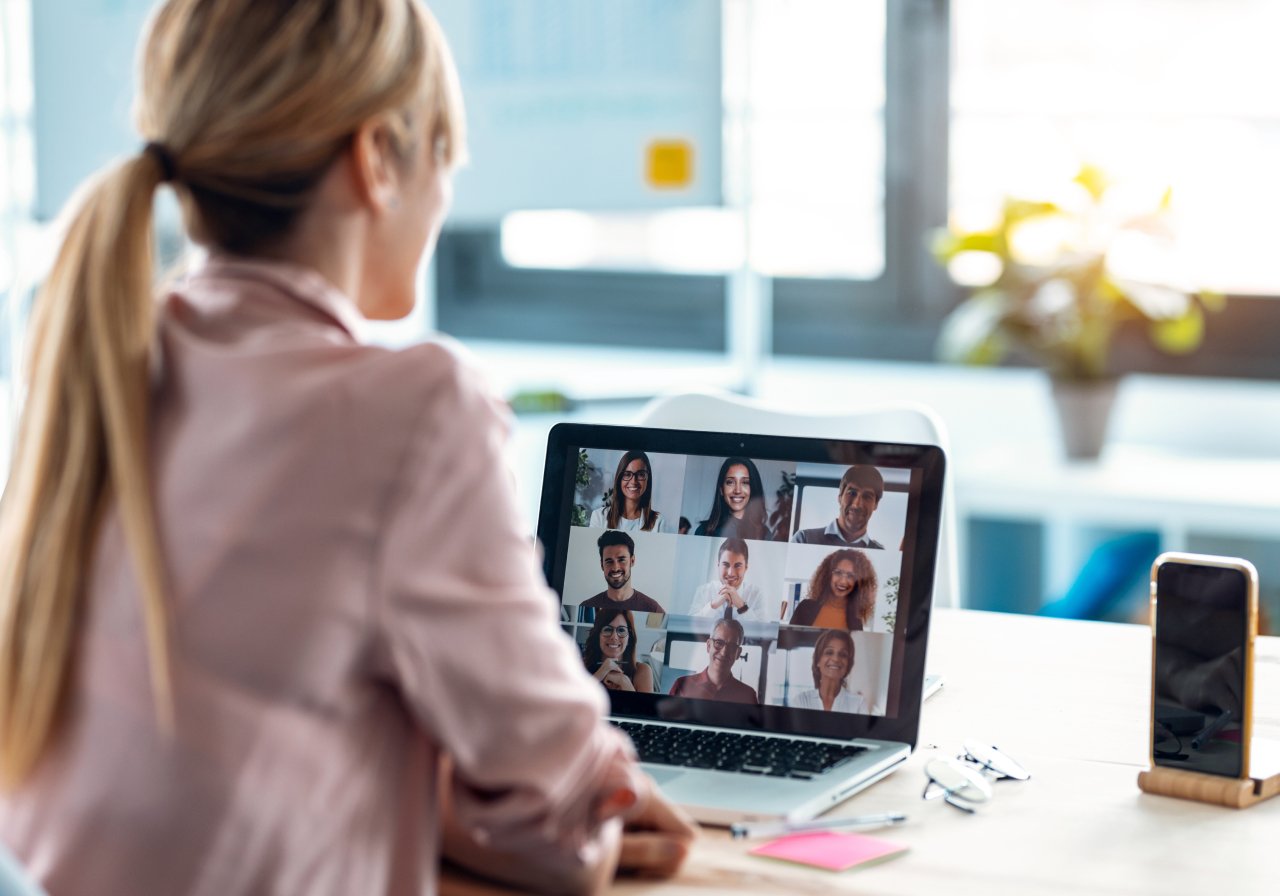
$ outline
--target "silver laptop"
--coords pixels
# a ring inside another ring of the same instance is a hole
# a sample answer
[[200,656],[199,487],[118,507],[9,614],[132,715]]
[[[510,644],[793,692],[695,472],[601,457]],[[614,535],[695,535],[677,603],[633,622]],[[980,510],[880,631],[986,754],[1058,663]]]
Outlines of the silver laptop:
[[941,449],[929,446],[571,424],[561,424],[549,436],[539,523],[548,580],[560,596],[562,625],[581,650],[584,664],[610,696],[612,722],[630,735],[645,767],[665,793],[703,823],[811,818],[885,776],[908,757],[917,740],[945,464]]

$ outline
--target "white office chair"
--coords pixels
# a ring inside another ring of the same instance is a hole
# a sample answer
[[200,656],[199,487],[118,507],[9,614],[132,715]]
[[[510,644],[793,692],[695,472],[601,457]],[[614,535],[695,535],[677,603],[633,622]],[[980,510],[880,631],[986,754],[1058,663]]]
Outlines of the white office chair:
[[[678,394],[656,398],[645,407],[635,423],[640,426],[708,431],[746,432],[754,434],[930,444],[948,451],[949,445],[945,425],[935,412],[923,405],[912,403],[871,406],[854,413],[827,415],[796,414],[727,392],[706,391]],[[933,598],[935,606],[958,607],[962,605],[960,598],[952,472],[949,468],[945,479],[938,559]]]

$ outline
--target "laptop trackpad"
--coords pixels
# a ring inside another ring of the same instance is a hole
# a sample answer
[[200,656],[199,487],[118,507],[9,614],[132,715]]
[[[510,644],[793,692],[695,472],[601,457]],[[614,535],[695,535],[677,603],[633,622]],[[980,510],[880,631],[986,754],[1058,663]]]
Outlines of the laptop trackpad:
[[647,766],[646,771],[656,784],[660,786],[664,785],[684,775],[683,770],[676,768]]

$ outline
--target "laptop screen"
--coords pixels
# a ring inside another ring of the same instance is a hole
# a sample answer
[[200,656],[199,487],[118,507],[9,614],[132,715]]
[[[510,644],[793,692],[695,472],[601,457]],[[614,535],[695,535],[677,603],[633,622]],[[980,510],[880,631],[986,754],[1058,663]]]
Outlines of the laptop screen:
[[[920,695],[904,702],[904,666],[923,521],[929,529],[927,575],[931,586],[938,514],[921,514],[927,471],[942,457],[938,449],[842,442],[723,435],[577,426],[566,444],[551,440],[561,462],[547,465],[559,483],[544,483],[543,538],[548,547],[548,579],[560,595],[562,627],[574,638],[588,671],[609,691],[615,712],[822,733],[867,731],[876,719],[898,720],[908,704],[914,722]],[[554,518],[545,504],[558,491]]]

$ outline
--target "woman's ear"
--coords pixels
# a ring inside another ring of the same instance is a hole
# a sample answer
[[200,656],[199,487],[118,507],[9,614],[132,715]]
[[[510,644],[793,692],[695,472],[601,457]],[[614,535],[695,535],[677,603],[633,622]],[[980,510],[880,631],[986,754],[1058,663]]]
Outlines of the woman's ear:
[[381,213],[398,209],[400,202],[400,181],[390,125],[384,118],[376,117],[363,123],[353,135],[351,150],[352,163],[351,167],[357,196],[372,212]]

